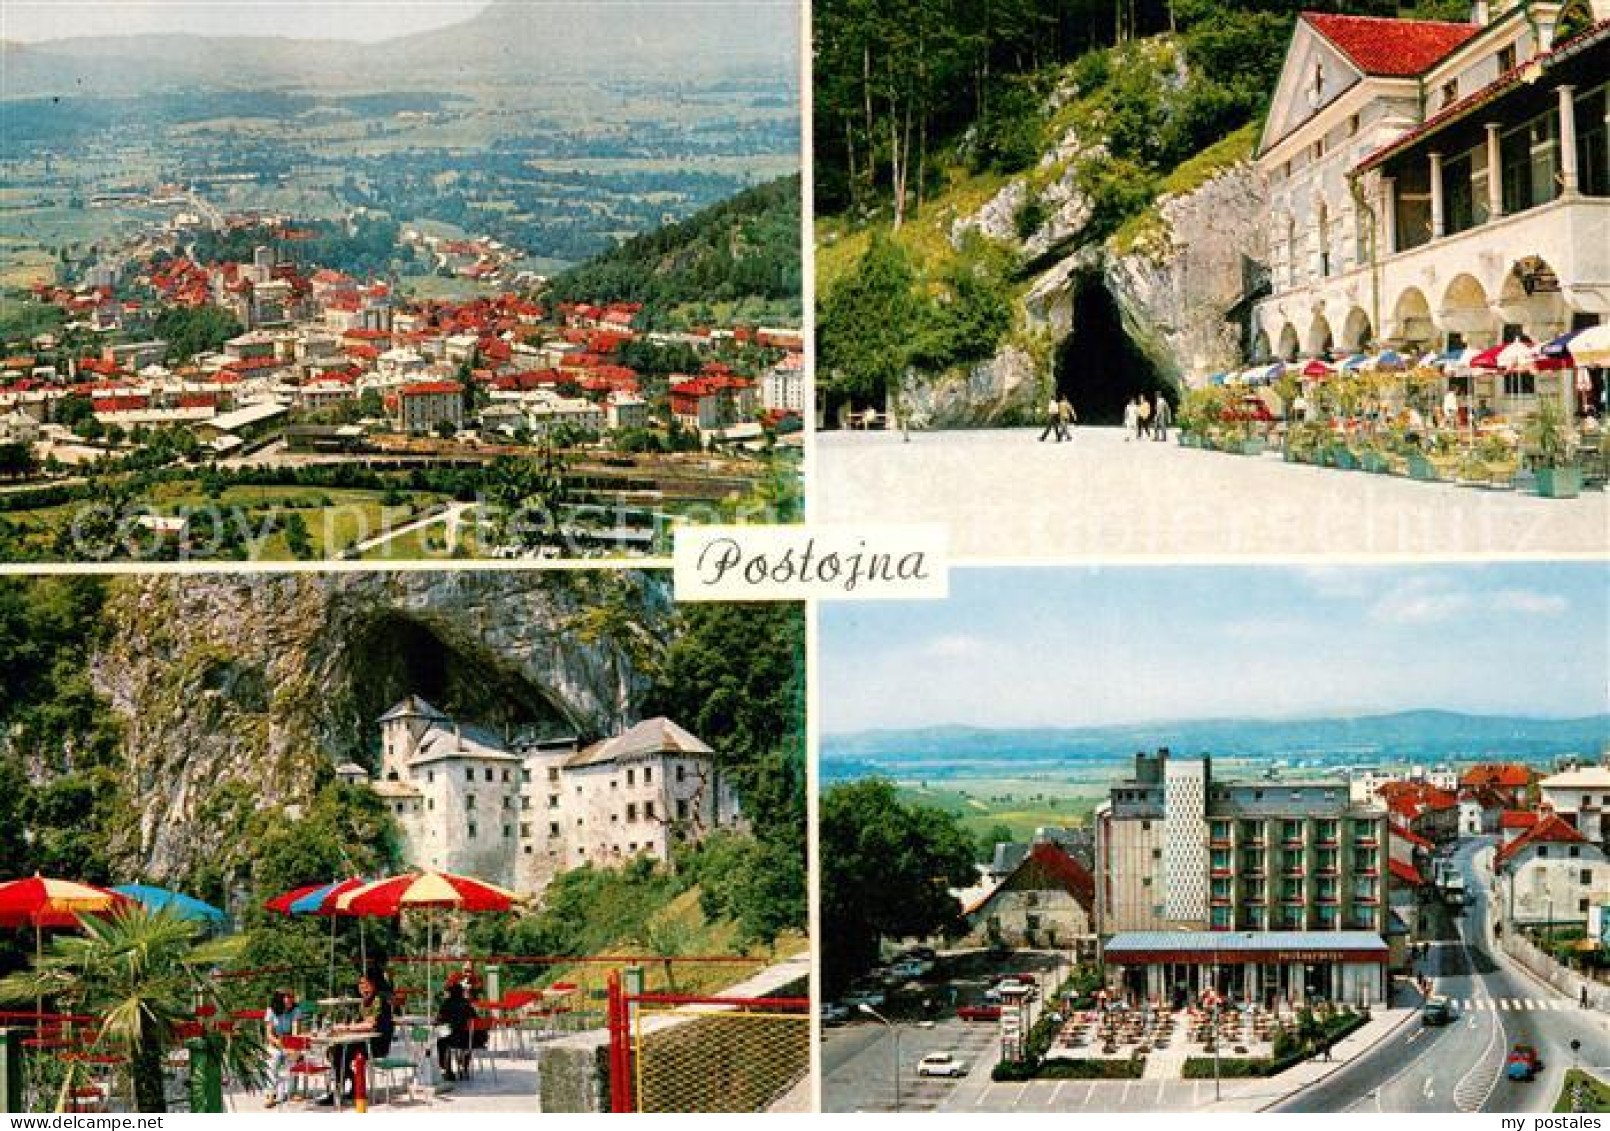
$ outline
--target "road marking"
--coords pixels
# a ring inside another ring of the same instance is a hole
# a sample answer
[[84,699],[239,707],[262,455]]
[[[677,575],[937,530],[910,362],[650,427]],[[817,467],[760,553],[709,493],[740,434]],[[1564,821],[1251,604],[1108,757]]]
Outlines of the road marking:
[[1120,1105],[1127,1108],[1130,1095],[1133,1085],[1133,1080],[1126,1080],[1120,1101]]
[[1083,1100],[1080,1105],[1082,1108],[1088,1106],[1096,1091],[1096,1085],[1093,1081],[1088,1087]]
[[1156,1097],[1154,1101],[1154,1108],[1160,1108],[1163,1101],[1165,1087],[1168,1081],[1164,1079],[1158,1081],[1158,1088]]
[[1052,1093],[1047,1106],[1055,1108],[1056,1102],[1067,1082],[1068,1081],[1064,1080],[1058,1082]]
[[1422,1096],[1429,1101],[1435,1098],[1435,1094],[1433,1086],[1433,1076],[1428,1074],[1425,1079],[1422,1089]]

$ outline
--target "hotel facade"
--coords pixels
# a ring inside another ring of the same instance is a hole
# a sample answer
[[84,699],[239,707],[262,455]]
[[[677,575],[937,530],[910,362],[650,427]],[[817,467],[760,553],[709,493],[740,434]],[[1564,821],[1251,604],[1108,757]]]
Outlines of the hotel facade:
[[[1469,24],[1306,13],[1298,20],[1256,157],[1268,184],[1271,211],[1270,294],[1254,308],[1252,353],[1257,357],[1324,356],[1389,345],[1403,352],[1479,348],[1524,336],[1536,343],[1610,319],[1610,19],[1610,0],[1530,3],[1522,0],[1492,9],[1479,2]],[[1532,374],[1514,374],[1493,394],[1497,402],[1531,395]],[[1569,398],[1569,381],[1549,373],[1534,380],[1553,383]]]
[[[1110,977],[1128,993],[1156,999],[1181,984],[1200,989],[1213,977],[1221,990],[1247,1000],[1320,998],[1370,1003],[1385,994],[1389,932],[1387,812],[1377,805],[1353,802],[1346,780],[1215,780],[1210,758],[1176,758],[1165,750],[1136,756],[1134,776],[1115,785],[1096,813],[1097,920]],[[1233,951],[1237,958],[1210,962],[1211,955]]]

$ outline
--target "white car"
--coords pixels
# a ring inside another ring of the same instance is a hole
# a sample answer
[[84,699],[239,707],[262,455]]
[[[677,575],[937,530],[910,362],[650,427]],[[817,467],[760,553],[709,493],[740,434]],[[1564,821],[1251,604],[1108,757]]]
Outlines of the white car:
[[957,1059],[953,1052],[945,1051],[926,1055],[917,1063],[917,1075],[921,1077],[943,1077],[958,1078],[966,1075],[968,1070],[967,1065]]
[[931,964],[913,960],[911,961],[903,961],[890,967],[889,974],[900,980],[911,980],[920,978],[927,974],[932,968]]
[[857,1008],[863,1004],[875,1008],[884,1005],[887,999],[886,995],[881,991],[873,989],[857,989],[845,994],[842,1000],[846,1006],[852,1008]]

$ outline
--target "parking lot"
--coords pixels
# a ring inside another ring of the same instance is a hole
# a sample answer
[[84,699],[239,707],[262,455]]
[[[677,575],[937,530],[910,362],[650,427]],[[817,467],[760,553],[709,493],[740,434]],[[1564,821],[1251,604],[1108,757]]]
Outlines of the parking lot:
[[[964,1020],[956,1010],[984,1003],[992,981],[1006,974],[1027,973],[1048,990],[1059,984],[1069,968],[1066,956],[1019,952],[1005,955],[973,952],[940,956],[933,970],[923,978],[880,988],[886,1000],[871,1006],[891,1023],[886,1024],[853,1007],[848,1022],[826,1028],[823,1043],[823,1098],[826,1111],[931,1111],[946,1107],[961,1086],[986,1079],[999,1058],[1000,1025],[996,1019]],[[967,1067],[963,1078],[918,1077],[916,1068],[923,1057],[936,1052],[950,1052]],[[1042,1003],[1038,1000],[1030,1005],[1032,1023]],[[896,1045],[899,1065],[897,1097]],[[871,982],[860,987],[871,991]]]

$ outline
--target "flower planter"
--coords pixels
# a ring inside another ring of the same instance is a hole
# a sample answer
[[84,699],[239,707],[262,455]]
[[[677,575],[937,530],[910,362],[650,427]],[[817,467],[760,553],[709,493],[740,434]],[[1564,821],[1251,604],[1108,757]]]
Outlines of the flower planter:
[[1390,466],[1386,456],[1376,452],[1363,452],[1358,457],[1359,463],[1364,471],[1376,474],[1384,474],[1389,472]]
[[1265,441],[1261,438],[1251,438],[1240,442],[1237,449],[1242,455],[1253,456],[1261,455],[1265,449]]
[[1536,494],[1541,497],[1554,498],[1573,498],[1579,495],[1581,488],[1581,470],[1577,467],[1552,467],[1535,469]]
[[1359,466],[1358,458],[1350,449],[1343,447],[1331,448],[1331,456],[1335,467],[1347,470],[1356,470]]
[[1423,455],[1416,453],[1407,456],[1407,468],[1409,476],[1413,479],[1423,481],[1437,481],[1442,478],[1439,468],[1435,463]]

